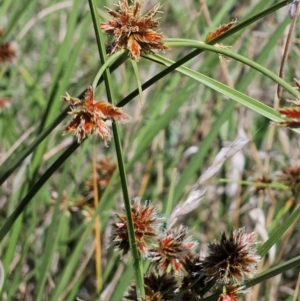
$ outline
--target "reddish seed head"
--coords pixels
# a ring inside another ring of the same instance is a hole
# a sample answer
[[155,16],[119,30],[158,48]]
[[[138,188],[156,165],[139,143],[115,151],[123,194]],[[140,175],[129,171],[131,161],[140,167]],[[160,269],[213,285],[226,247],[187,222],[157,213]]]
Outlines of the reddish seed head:
[[128,120],[129,116],[123,112],[120,108],[115,107],[108,103],[100,101],[99,102],[95,101],[94,96],[93,88],[90,86],[87,90],[84,96],[84,99],[82,100],[72,97],[67,93],[62,99],[68,102],[72,105],[71,110],[69,114],[73,115],[73,119],[69,123],[64,129],[64,133],[72,133],[77,136],[78,142],[79,144],[86,138],[92,134],[96,132],[104,141],[106,145],[111,138],[110,130],[104,121],[108,119],[119,121]]
[[224,292],[219,296],[218,301],[237,301],[237,299],[236,298],[241,295],[248,293],[248,291],[247,289],[246,291],[244,286],[240,287],[239,285],[226,285],[223,289]]
[[11,62],[16,55],[16,50],[12,45],[11,43],[7,42],[1,45],[0,46],[0,63]]
[[220,243],[214,242],[209,244],[209,253],[202,261],[203,272],[207,277],[207,282],[213,278],[216,278],[218,282],[226,284],[231,283],[239,283],[254,276],[256,272],[258,261],[259,263],[260,257],[256,253],[256,234],[253,232],[248,234],[244,233],[244,229],[240,229],[232,231],[228,239],[223,232]]
[[175,272],[179,272],[182,269],[183,265],[188,257],[191,256],[194,249],[197,244],[190,236],[187,236],[187,229],[181,226],[177,229],[173,230],[169,229],[168,228],[158,240],[158,247],[151,249],[150,256],[151,259],[160,270],[164,272],[166,271],[169,265],[172,267]]
[[0,110],[5,108],[9,108],[11,106],[10,99],[5,97],[0,97]]
[[[4,43],[0,45],[0,63],[12,62],[13,59],[16,55],[16,50],[12,43],[6,42],[4,42]],[[0,37],[3,36],[4,32],[4,29],[0,28]]]
[[294,195],[298,195],[298,194],[300,191],[300,165],[294,165],[296,166],[291,166],[282,170],[280,175],[279,175],[277,181],[289,187],[291,191],[292,191]]
[[264,191],[267,187],[266,185],[270,184],[272,183],[272,179],[268,178],[264,176],[261,177],[253,179],[254,184],[255,182],[254,193],[256,195],[258,195],[260,191]]
[[[144,256],[148,256],[148,251],[149,245],[152,241],[158,234],[158,230],[161,226],[162,218],[158,214],[156,208],[147,203],[142,205],[139,198],[135,198],[132,205],[131,210],[132,218],[134,227],[136,243],[138,249]],[[112,241],[111,245],[122,251],[123,251],[123,255],[128,253],[130,247],[128,234],[127,223],[127,218],[125,214],[116,214],[120,222],[114,224],[115,230],[112,236]]]
[[[178,290],[177,281],[173,275],[165,273],[161,274],[156,274],[152,271],[149,276],[144,276],[145,292],[145,298],[142,299],[142,301],[166,301],[173,300],[176,295],[176,291]],[[134,284],[129,290],[125,298],[128,300],[138,301],[139,300],[136,293],[136,288]]]
[[283,108],[279,109],[279,113],[286,116],[290,118],[299,119],[300,119],[300,107],[292,107],[290,108]]
[[108,34],[113,35],[114,39],[112,43],[112,47],[110,47],[109,54],[116,52],[121,49],[127,49],[131,57],[138,60],[142,52],[145,54],[151,53],[153,49],[161,50],[165,50],[168,48],[163,44],[162,40],[164,36],[155,30],[158,28],[159,24],[155,17],[161,7],[159,4],[155,6],[144,15],[141,15],[141,2],[137,0],[131,5],[129,5],[127,0],[119,1],[117,10],[112,10],[107,7],[107,11],[112,18],[111,21],[101,23],[102,30]]

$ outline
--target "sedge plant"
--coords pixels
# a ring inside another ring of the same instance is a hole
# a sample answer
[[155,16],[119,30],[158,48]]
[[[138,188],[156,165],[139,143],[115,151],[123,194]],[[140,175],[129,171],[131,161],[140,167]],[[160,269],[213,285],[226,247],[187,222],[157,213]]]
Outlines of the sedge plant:
[[[300,5],[298,1],[263,1],[235,2],[202,1],[187,4],[170,1],[161,4],[137,0],[120,0],[116,5],[99,3],[94,0],[56,3],[31,1],[22,10],[10,0],[5,0],[0,9],[0,19],[8,19],[0,30],[0,105],[1,113],[0,127],[2,136],[0,176],[1,185],[0,278],[1,300],[130,300],[159,301],[263,299],[278,300],[298,300],[300,284],[299,207],[300,179],[299,151],[300,87],[298,76],[297,19]],[[286,28],[290,30],[288,41],[283,41]],[[278,49],[279,42],[284,50],[283,56]]]

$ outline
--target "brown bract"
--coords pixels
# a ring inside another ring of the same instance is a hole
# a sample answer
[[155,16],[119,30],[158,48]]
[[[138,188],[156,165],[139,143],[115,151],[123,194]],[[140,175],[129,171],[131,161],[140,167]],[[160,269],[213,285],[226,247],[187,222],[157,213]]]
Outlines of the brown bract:
[[118,2],[118,8],[114,10],[107,8],[108,13],[112,17],[111,21],[101,23],[102,30],[106,33],[114,36],[114,38],[109,54],[116,52],[121,49],[127,49],[130,55],[133,59],[138,60],[141,54],[147,54],[151,53],[153,49],[162,50],[166,50],[167,48],[162,41],[164,35],[154,30],[158,29],[159,23],[155,18],[156,14],[158,13],[161,6],[158,4],[142,16],[141,13],[141,2],[137,0],[131,5],[129,5],[127,0],[123,0]]
[[216,29],[208,33],[206,37],[205,42],[208,43],[211,41],[224,33],[234,26],[237,22],[236,20],[232,20],[232,21],[226,24],[223,24],[221,25]]
[[77,136],[78,143],[81,143],[84,139],[88,137],[95,132],[97,134],[104,140],[105,144],[111,139],[110,131],[108,127],[105,122],[108,119],[118,121],[124,121],[129,119],[129,116],[123,112],[120,108],[115,107],[108,103],[101,101],[95,101],[93,88],[89,86],[84,96],[84,99],[82,100],[72,97],[67,93],[62,99],[70,103],[71,105],[71,110],[68,114],[73,115],[73,119],[69,123],[64,129],[64,133],[72,133]]

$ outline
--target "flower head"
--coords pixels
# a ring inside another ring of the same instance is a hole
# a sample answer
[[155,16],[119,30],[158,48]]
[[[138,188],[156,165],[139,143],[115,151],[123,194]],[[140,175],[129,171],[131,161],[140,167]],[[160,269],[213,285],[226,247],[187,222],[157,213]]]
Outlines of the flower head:
[[[176,279],[173,275],[164,273],[162,275],[151,272],[149,276],[144,276],[145,292],[145,298],[141,299],[144,301],[165,301],[172,300],[176,296],[176,292],[178,288]],[[135,284],[129,289],[128,293],[125,297],[126,299],[131,300],[137,301],[139,300],[137,296],[136,291]]]
[[82,100],[72,97],[67,93],[62,99],[70,103],[72,107],[69,114],[73,115],[73,119],[69,123],[64,129],[64,133],[68,133],[71,132],[77,136],[78,143],[81,143],[84,139],[88,137],[95,132],[97,134],[105,141],[105,145],[111,138],[110,131],[108,127],[105,122],[107,118],[116,121],[121,121],[129,119],[129,116],[123,112],[120,108],[115,107],[108,103],[101,101],[95,101],[93,88],[89,86],[84,96],[84,99]]
[[[154,206],[152,206],[147,202],[146,204],[142,205],[139,198],[135,198],[132,205],[131,210],[136,242],[138,250],[145,256],[148,254],[148,246],[151,242],[158,234],[158,230],[161,225],[162,218],[158,215],[157,210]],[[116,214],[116,215],[120,221],[114,224],[115,231],[112,235],[112,240],[111,245],[116,247],[118,249],[123,251],[123,255],[127,253],[130,247],[129,240],[127,225],[127,218],[125,214]]]
[[135,0],[132,5],[129,5],[127,0],[121,0],[118,4],[118,8],[114,10],[107,8],[108,13],[112,17],[111,21],[101,23],[102,30],[108,34],[113,35],[114,37],[110,53],[111,54],[121,49],[127,49],[131,57],[137,60],[139,59],[141,53],[148,54],[154,49],[161,50],[165,50],[168,48],[163,44],[162,40],[164,36],[160,32],[155,31],[159,25],[159,23],[155,17],[161,7],[159,4],[155,6],[145,14],[141,16],[141,1]]
[[182,279],[181,289],[183,289],[190,288],[190,292],[194,295],[201,296],[203,293],[203,291],[206,287],[206,278],[203,272],[203,268],[201,264],[201,256],[196,256],[192,257],[187,257],[184,263],[185,273],[183,278]]
[[0,97],[0,110],[5,108],[9,108],[11,105],[10,99],[6,97]]
[[[109,183],[112,176],[114,172],[117,167],[117,164],[111,160],[112,159],[108,156],[100,159],[96,164],[96,174],[99,191],[102,193]],[[86,187],[89,192],[93,192],[93,175],[91,175],[91,176],[86,183]]]
[[296,166],[291,166],[282,170],[282,171],[278,177],[277,181],[289,187],[292,192],[295,196],[299,194],[300,190],[300,165],[294,165]]
[[[8,42],[4,42],[3,44],[0,44],[0,64],[3,63],[8,62],[12,62],[13,59],[16,55],[16,50],[12,43]],[[4,30],[2,29],[0,29],[0,37],[3,36],[4,32]]]
[[241,286],[234,284],[236,285],[226,285],[223,289],[223,293],[219,296],[218,301],[237,301],[236,297],[237,298],[240,295],[248,293],[248,290],[245,290],[245,286]]
[[252,277],[256,273],[257,265],[261,257],[256,254],[257,235],[253,232],[248,234],[244,233],[244,228],[232,231],[228,239],[223,232],[220,243],[215,242],[208,244],[209,254],[202,259],[202,265],[204,274],[207,276],[207,282],[213,278],[217,278],[217,281],[225,284],[232,283],[240,283],[247,279]]
[[254,190],[254,194],[257,195],[262,191],[265,191],[269,184],[270,185],[272,183],[272,179],[264,176],[263,176],[261,177],[260,177],[253,179],[254,184],[255,182]]
[[183,265],[188,257],[191,256],[194,249],[197,244],[190,236],[187,236],[187,229],[181,226],[177,229],[167,229],[158,240],[158,247],[151,250],[149,255],[151,259],[158,267],[161,271],[165,272],[170,264],[175,272],[178,272],[182,269]]
[[[299,128],[300,126],[300,103],[298,99],[296,101],[292,101],[292,103],[296,106],[292,107],[287,107],[281,108],[279,109],[279,113],[291,119],[282,122],[279,122],[275,123],[279,126],[293,128]],[[298,87],[299,83],[297,80],[296,83],[297,87]]]

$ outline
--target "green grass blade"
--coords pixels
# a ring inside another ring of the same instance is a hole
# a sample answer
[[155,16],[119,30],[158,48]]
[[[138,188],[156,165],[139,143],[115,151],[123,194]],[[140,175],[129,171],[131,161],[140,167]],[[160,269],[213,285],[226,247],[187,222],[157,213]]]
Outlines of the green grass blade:
[[47,170],[30,190],[26,196],[24,197],[15,210],[9,217],[1,228],[0,231],[0,240],[1,242],[7,233],[8,233],[18,217],[20,216],[33,197],[39,190],[44,184],[52,175],[65,161],[79,146],[78,142],[74,142]]
[[300,216],[300,207],[298,207],[285,221],[282,225],[280,225],[265,243],[259,247],[258,252],[262,257],[265,256],[272,246],[277,242],[293,223],[297,221],[297,220]]

